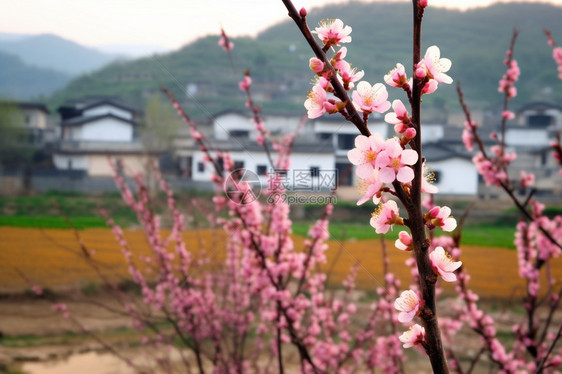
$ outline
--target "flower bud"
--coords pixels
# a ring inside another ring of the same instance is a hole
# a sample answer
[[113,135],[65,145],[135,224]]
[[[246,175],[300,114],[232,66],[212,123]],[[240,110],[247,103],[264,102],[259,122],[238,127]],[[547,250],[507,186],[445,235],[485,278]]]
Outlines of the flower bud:
[[420,80],[425,78],[427,74],[425,69],[421,68],[417,68],[415,72],[415,77]]
[[307,16],[307,12],[305,8],[303,7],[302,7],[299,12],[299,15],[304,18],[305,17]]
[[311,58],[309,61],[309,65],[310,69],[316,73],[319,73],[323,71],[324,69],[324,62],[317,58]]

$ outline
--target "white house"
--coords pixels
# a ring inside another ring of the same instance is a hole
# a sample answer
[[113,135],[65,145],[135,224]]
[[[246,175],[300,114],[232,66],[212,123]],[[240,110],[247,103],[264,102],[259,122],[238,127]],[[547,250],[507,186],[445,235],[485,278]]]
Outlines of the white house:
[[509,150],[517,153],[517,157],[510,167],[510,179],[517,181],[522,170],[536,174],[535,186],[537,193],[558,194],[562,193],[562,186],[558,172],[560,167],[553,157],[550,142],[556,139],[556,133],[562,132],[562,106],[552,104],[544,102],[536,102],[527,104],[519,108],[514,121],[509,121],[506,130],[506,144]]
[[45,105],[46,104],[35,102],[20,102],[0,100],[0,110],[4,111],[8,111],[13,114],[10,119],[13,123],[6,124],[8,125],[25,131],[26,135],[25,139],[22,139],[22,142],[30,145],[41,146],[49,137],[48,119],[49,111]]
[[[304,188],[304,179],[308,178],[308,187],[314,189],[315,184],[328,187],[327,181],[335,175],[340,189],[353,188],[357,181],[353,168],[347,158],[348,151],[353,148],[358,131],[353,124],[336,115],[326,115],[313,120],[308,119],[297,136],[291,158],[291,170],[287,171],[287,183]],[[213,130],[209,138],[212,149],[228,150],[236,168],[243,168],[257,174],[262,184],[266,183],[267,174],[272,172],[265,150],[255,142],[257,134],[249,115],[231,110],[215,115],[211,126]],[[427,140],[424,144],[424,153],[428,166],[432,170],[441,194],[448,195],[475,195],[478,191],[478,176],[468,154],[445,146],[442,141],[446,133],[444,124],[429,124],[424,126],[424,134]],[[181,140],[176,144],[181,144],[177,152],[179,166],[185,176],[197,182],[210,181],[214,171],[212,165],[205,162],[204,154],[196,144]],[[264,121],[273,138],[279,138],[283,135],[295,131],[302,119],[296,116],[265,115]],[[382,115],[371,119],[369,126],[371,132],[377,132],[384,138],[393,135],[392,126],[382,121]],[[345,192],[346,197],[353,195],[353,191]],[[462,142],[458,132],[458,142]]]
[[112,171],[109,160],[122,161],[129,173],[135,173],[143,170],[150,155],[144,151],[142,144],[136,137],[138,123],[134,120],[136,111],[126,106],[111,100],[104,99],[96,101],[80,102],[70,106],[64,106],[58,109],[62,119],[60,123],[60,139],[56,142],[53,154],[53,163],[58,170],[77,170],[82,171],[89,176],[112,176]]
[[446,195],[458,195],[473,196],[478,193],[478,189],[479,179],[470,155],[456,151],[447,147],[441,142],[433,142],[424,144],[422,149],[428,171],[432,174],[433,184],[439,188],[439,194]]

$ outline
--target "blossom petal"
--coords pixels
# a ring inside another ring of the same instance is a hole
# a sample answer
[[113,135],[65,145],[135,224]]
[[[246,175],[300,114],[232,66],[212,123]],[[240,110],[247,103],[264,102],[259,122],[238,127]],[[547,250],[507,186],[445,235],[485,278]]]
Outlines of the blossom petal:
[[358,165],[356,169],[356,174],[361,178],[367,178],[373,171],[374,170],[372,165],[370,164],[372,163],[364,163],[359,165]]
[[401,159],[401,163],[408,165],[413,165],[417,162],[418,158],[418,155],[416,151],[409,149],[402,151]]
[[379,175],[380,180],[385,183],[391,183],[395,180],[396,176],[394,169],[387,167],[385,167],[380,170]]
[[364,155],[359,149],[355,148],[348,151],[348,158],[349,160],[352,164],[357,165],[362,164],[364,161]]
[[440,274],[443,280],[447,282],[452,282],[456,281],[457,278],[455,274],[451,272],[447,272],[439,271]]
[[401,167],[396,175],[396,179],[400,182],[403,183],[407,183],[413,180],[414,176],[414,172],[411,168],[406,166],[407,167]]

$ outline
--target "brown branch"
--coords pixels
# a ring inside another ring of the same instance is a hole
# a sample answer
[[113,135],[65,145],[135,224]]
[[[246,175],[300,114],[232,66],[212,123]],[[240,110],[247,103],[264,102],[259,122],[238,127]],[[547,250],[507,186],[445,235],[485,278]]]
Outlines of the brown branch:
[[546,361],[548,357],[552,352],[557,342],[562,335],[562,323],[561,323],[558,330],[556,335],[548,349],[545,355],[541,361],[535,373],[538,374],[543,373],[545,366]]
[[362,135],[370,136],[371,134],[365,122],[358,113],[350,99],[345,89],[339,81],[335,70],[330,63],[323,48],[316,42],[306,22],[306,17],[301,15],[296,9],[291,1],[292,0],[282,0],[288,11],[288,15],[293,19],[316,56],[319,59],[324,63],[325,69],[329,70],[330,82],[334,89],[335,96],[345,103],[345,108],[349,117],[348,120],[352,122],[358,129]]
[[[406,205],[408,213],[408,225],[412,235],[414,246],[414,252],[419,273],[420,290],[425,304],[421,312],[420,317],[426,331],[424,346],[429,357],[434,373],[445,373],[449,372],[444,352],[437,318],[435,288],[437,277],[430,262],[428,253],[429,241],[426,237],[425,226],[421,206],[421,180],[423,176],[422,163],[421,126],[421,98],[424,81],[414,78],[412,90],[412,122],[416,131],[415,142],[418,159],[414,167],[414,177],[412,184],[410,204]],[[413,74],[415,78],[416,63],[421,60],[421,32],[423,13],[423,9],[419,4],[419,0],[413,0]]]

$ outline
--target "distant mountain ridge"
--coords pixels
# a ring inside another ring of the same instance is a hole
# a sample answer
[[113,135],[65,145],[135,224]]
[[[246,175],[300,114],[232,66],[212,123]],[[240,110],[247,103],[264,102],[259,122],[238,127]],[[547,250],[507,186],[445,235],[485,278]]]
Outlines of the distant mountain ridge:
[[0,51],[0,98],[5,99],[11,99],[24,100],[43,95],[45,96],[64,86],[70,79],[69,75],[53,70],[28,65],[23,62],[20,57]]
[[20,57],[28,65],[56,70],[69,75],[75,75],[94,70],[120,57],[114,54],[106,54],[52,34],[41,34],[7,40],[0,38],[0,51],[12,54]]
[[[192,114],[208,116],[222,110],[243,108],[244,96],[239,92],[237,83],[241,78],[241,70],[249,68],[255,83],[254,92],[267,110],[302,113],[304,100],[313,75],[308,68],[308,61],[312,53],[292,21],[288,20],[263,31],[256,39],[235,37],[234,64],[239,70],[235,72],[226,55],[217,45],[218,36],[201,38],[178,51],[132,61],[112,63],[102,69],[74,79],[63,89],[51,97],[48,104],[55,106],[71,98],[104,94],[120,96],[134,106],[141,106],[148,96],[159,91],[160,83],[172,89]],[[562,83],[557,78],[556,66],[552,58],[552,51],[542,33],[543,28],[550,28],[555,38],[562,44],[562,7],[541,3],[498,3],[488,7],[462,11],[431,7],[426,9],[422,37],[423,50],[433,44],[440,46],[443,57],[451,58],[453,65],[450,74],[455,81],[461,81],[468,100],[482,107],[489,106],[502,101],[497,91],[497,83],[506,69],[502,63],[514,25],[520,29],[520,35],[514,52],[521,68],[521,77],[518,86],[519,95],[514,104],[535,100],[544,100],[558,102],[562,101]],[[351,2],[344,5],[339,4],[308,10],[308,22],[312,29],[321,19],[338,17],[353,27],[352,42],[348,47],[347,60],[366,73],[364,79],[371,83],[380,82],[384,74],[399,62],[411,67],[411,5],[402,3],[377,3]],[[454,85],[442,85],[436,93],[423,98],[427,105],[441,111],[458,110]],[[186,97],[185,91],[189,84],[192,96]],[[391,90],[391,96],[402,97],[399,92]]]

